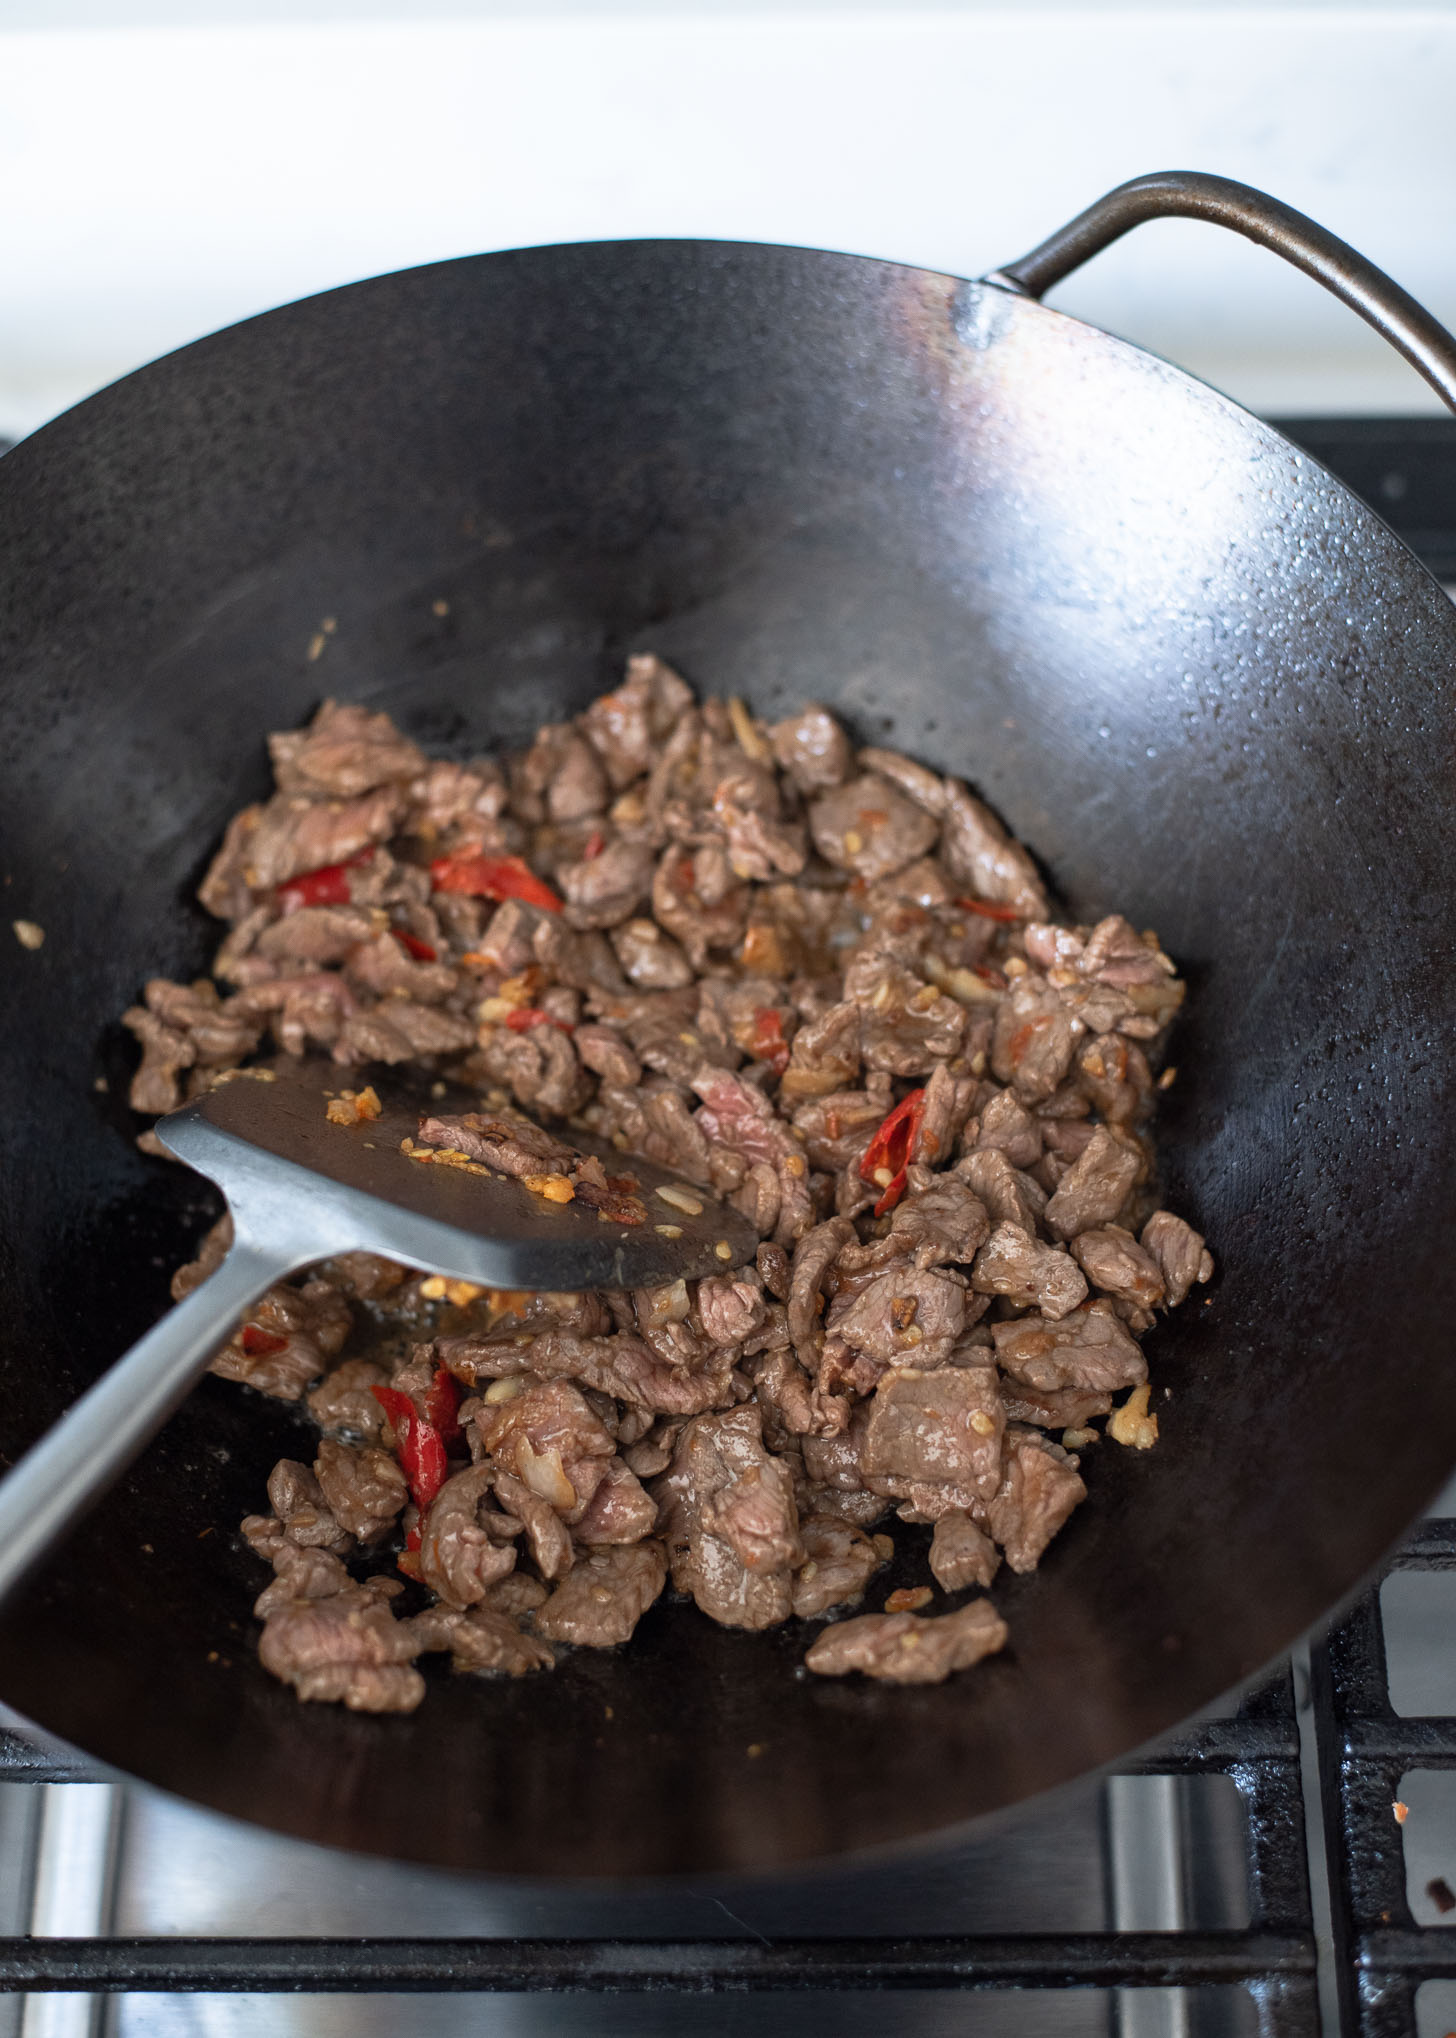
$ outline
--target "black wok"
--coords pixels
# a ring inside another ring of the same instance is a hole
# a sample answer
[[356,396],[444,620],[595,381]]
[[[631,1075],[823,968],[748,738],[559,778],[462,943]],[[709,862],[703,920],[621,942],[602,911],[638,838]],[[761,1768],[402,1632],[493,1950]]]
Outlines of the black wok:
[[0,462],[5,913],[45,927],[39,952],[5,942],[0,1441],[12,1456],[164,1308],[168,1273],[212,1212],[198,1180],[135,1152],[116,1017],[146,975],[200,972],[216,935],[191,892],[225,816],[265,787],[262,731],[299,722],[325,691],[385,707],[422,743],[462,755],[578,709],[640,647],[771,715],[818,696],[859,731],[968,776],[1034,848],[1077,917],[1121,906],[1158,931],[1193,983],[1163,1135],[1168,1199],[1210,1236],[1220,1278],[1151,1340],[1163,1441],[1146,1455],[1098,1445],[1087,1503],[1037,1575],[996,1588],[1014,1638],[1008,1654],[939,1689],[883,1689],[800,1676],[801,1636],[724,1632],[683,1604],[658,1607],[623,1655],[581,1654],[526,1684],[435,1677],[424,1709],[406,1720],[301,1706],[257,1668],[248,1608],[262,1578],[233,1531],[301,1433],[289,1411],[209,1379],[0,1627],[0,1696],[45,1728],[144,1779],[306,1838],[457,1867],[597,1875],[765,1867],[911,1837],[996,1809],[1123,1754],[1255,1671],[1364,1577],[1456,1460],[1453,1023],[1456,1018],[1456,614],[1410,553],[1333,478],[1227,400],[1130,346],[1040,306],[1034,294],[1142,212],[1201,211],[1282,247],[1374,318],[1453,396],[1456,350],[1395,288],[1297,217],[1215,180],[1160,179],[1116,199],[998,283],[778,247],[663,242],[545,248],[419,268],[304,301],[198,343],[85,402]]

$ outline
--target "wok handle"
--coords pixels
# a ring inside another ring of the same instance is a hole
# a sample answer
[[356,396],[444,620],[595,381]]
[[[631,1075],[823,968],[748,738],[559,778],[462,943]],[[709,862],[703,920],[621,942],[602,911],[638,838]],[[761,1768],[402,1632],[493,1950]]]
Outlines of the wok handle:
[[0,1482],[0,1601],[5,1598],[115,1480],[179,1405],[244,1311],[278,1280],[302,1263],[290,1244],[239,1240],[218,1269],[112,1366],[60,1419]]
[[1319,282],[1382,334],[1456,412],[1456,339],[1408,293],[1353,248],[1298,211],[1253,187],[1205,172],[1171,171],[1134,178],[1111,191],[1027,254],[985,278],[1036,299],[1134,227],[1150,220],[1171,217],[1194,218],[1227,227],[1277,254]]

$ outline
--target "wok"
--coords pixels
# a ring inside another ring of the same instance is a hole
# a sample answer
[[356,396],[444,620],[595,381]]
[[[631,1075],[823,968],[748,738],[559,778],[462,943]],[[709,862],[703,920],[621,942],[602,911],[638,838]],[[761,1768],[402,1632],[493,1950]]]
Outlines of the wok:
[[596,1876],[762,1868],[909,1839],[1003,1807],[1125,1754],[1257,1670],[1364,1578],[1456,1460],[1453,1023],[1456,1018],[1456,614],[1413,556],[1341,485],[1269,428],[1169,365],[1037,302],[1048,283],[1138,218],[1178,211],[1221,220],[1289,254],[1384,328],[1455,402],[1456,346],[1393,285],[1300,216],[1221,180],[1175,175],[1126,186],[1025,262],[980,283],[826,252],[684,241],[543,248],[409,270],[293,304],[183,349],[80,405],[0,462],[6,914],[42,924],[44,948],[6,950],[0,1224],[3,1449],[12,1457],[165,1307],[168,1274],[213,1212],[198,1178],[135,1152],[117,1015],[147,975],[201,972],[216,936],[192,890],[226,815],[266,787],[262,731],[299,722],[325,691],[387,709],[419,742],[453,754],[522,741],[615,680],[627,652],[648,648],[769,716],[817,696],[859,733],[967,776],[1034,848],[1074,916],[1120,907],[1156,930],[1192,980],[1162,1132],[1167,1200],[1208,1234],[1221,1269],[1208,1306],[1190,1303],[1150,1341],[1163,1439],[1147,1454],[1098,1445],[1087,1502],[1036,1575],[996,1586],[1013,1638],[1007,1654],[940,1688],[897,1690],[804,1677],[800,1632],[730,1633],[681,1604],[658,1606],[624,1654],[575,1654],[552,1676],[512,1684],[436,1675],[422,1711],[401,1720],[302,1706],[257,1667],[248,1608],[263,1579],[234,1534],[276,1456],[306,1448],[291,1411],[210,1378],[0,1625],[0,1697],[45,1729],[156,1785],[308,1839],[454,1867]]

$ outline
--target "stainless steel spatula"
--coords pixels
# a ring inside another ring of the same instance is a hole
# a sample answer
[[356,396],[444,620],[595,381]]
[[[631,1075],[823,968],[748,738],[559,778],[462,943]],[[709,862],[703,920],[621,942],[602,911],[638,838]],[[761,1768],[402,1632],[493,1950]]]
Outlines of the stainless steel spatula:
[[4,1597],[121,1472],[179,1404],[248,1307],[280,1279],[336,1252],[365,1250],[484,1287],[573,1291],[599,1287],[634,1288],[726,1271],[753,1255],[758,1235],[741,1215],[661,1168],[570,1135],[571,1142],[635,1177],[647,1219],[632,1225],[607,1220],[582,1200],[557,1202],[487,1170],[421,1162],[408,1156],[423,1113],[471,1112],[481,1107],[471,1093],[391,1089],[384,1083],[381,1116],[346,1125],[329,1121],[327,1103],[342,1085],[336,1067],[284,1059],[234,1078],[156,1124],[162,1144],[221,1188],[233,1217],[234,1245],[221,1265],[88,1390],[0,1484],[0,1597]]

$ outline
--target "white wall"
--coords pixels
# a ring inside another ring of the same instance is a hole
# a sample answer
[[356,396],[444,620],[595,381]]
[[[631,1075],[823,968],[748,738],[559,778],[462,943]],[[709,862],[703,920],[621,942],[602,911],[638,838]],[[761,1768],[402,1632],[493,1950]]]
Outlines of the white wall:
[[[0,433],[17,434],[150,356],[267,305],[361,275],[478,249],[563,239],[678,233],[838,246],[972,274],[1016,255],[1108,186],[1148,168],[1206,167],[1267,187],[1351,240],[1456,324],[1456,11],[1452,7],[982,6],[963,0],[923,7],[811,2],[791,10],[740,0],[555,0],[522,13],[503,0],[447,0],[431,20],[400,19],[388,0],[313,0],[305,20],[283,0],[0,0]],[[1436,409],[1423,384],[1354,319],[1271,258],[1209,228],[1173,222],[1142,230],[1064,287],[1056,301],[1177,359],[1258,408],[1303,412]]]

